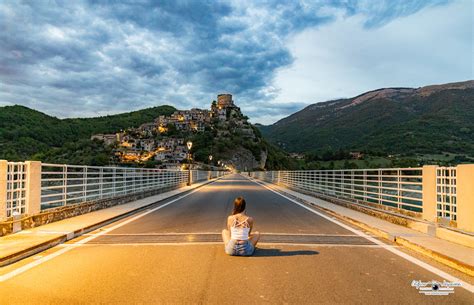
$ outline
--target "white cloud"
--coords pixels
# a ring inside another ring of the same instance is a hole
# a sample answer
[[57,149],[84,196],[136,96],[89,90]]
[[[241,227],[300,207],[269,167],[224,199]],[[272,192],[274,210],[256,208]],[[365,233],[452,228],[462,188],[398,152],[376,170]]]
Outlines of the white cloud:
[[472,51],[472,23],[468,1],[445,6],[445,0],[417,1],[368,1],[292,1],[272,0],[260,2],[231,0],[218,2],[180,1],[164,5],[151,1],[142,1],[141,5],[127,4],[108,6],[87,2],[73,2],[45,5],[35,2],[0,2],[0,73],[0,105],[21,104],[60,117],[94,116],[98,114],[123,112],[163,104],[172,104],[178,108],[207,107],[216,94],[225,91],[233,93],[235,101],[254,122],[271,123],[300,109],[309,103],[358,94],[364,91],[387,86],[413,86],[464,79],[469,66],[466,54]]
[[296,61],[289,67],[281,68],[277,73],[273,86],[280,89],[276,102],[295,102],[314,103],[342,97],[351,97],[367,91],[383,87],[417,87],[432,84],[460,81],[473,78],[472,2],[467,0],[436,7],[428,7],[412,15],[395,19],[381,27],[364,27],[367,16],[359,14],[345,18],[340,14],[336,22],[305,30],[288,40],[288,47]]

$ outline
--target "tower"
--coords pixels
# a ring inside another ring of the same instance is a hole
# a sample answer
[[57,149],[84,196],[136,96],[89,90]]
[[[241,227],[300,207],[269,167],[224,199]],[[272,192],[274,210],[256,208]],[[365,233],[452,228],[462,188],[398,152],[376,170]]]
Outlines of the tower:
[[217,106],[220,108],[224,108],[233,107],[234,105],[231,94],[219,94],[217,97]]

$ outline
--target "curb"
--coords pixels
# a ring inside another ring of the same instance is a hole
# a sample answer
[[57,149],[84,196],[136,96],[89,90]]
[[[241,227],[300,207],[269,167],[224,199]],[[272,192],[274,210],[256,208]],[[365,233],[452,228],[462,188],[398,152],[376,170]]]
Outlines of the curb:
[[308,201],[281,190],[272,187],[273,190],[295,199],[305,204],[312,206],[329,214],[361,228],[377,236],[398,244],[399,245],[423,255],[454,269],[470,276],[474,276],[474,266],[462,262],[438,252],[426,248],[401,237],[393,235],[389,233],[349,217],[337,213],[333,211],[319,206]]
[[474,276],[474,266],[469,265],[438,252],[428,249],[417,244],[411,242],[401,237],[396,237],[396,243],[417,252],[429,257],[441,263],[459,271],[471,276]]
[[16,262],[33,255],[51,248],[70,240],[109,224],[117,221],[147,209],[161,202],[181,195],[200,188],[206,185],[215,182],[223,177],[219,177],[212,180],[208,180],[195,188],[178,193],[143,206],[117,215],[109,218],[76,230],[51,239],[41,243],[33,245],[28,248],[1,258],[0,259],[0,268]]
[[392,235],[384,231],[370,226],[366,224],[353,219],[346,216],[340,215],[334,212],[328,212],[328,210],[311,204],[311,205],[321,209],[330,214],[344,220],[365,230],[377,236],[396,243],[397,244],[416,252],[432,259],[438,262],[457,270],[471,276],[474,276],[474,266],[467,264],[455,259],[433,250],[424,247],[410,241],[402,237],[398,236]]

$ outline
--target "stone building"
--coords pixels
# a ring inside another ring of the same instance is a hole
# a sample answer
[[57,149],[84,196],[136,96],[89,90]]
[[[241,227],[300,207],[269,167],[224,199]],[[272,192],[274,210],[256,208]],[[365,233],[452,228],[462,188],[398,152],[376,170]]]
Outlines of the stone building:
[[232,95],[230,94],[219,94],[217,97],[217,105],[220,109],[221,108],[235,107],[234,103],[232,99]]
[[118,142],[118,134],[97,134],[91,136],[91,140],[98,140],[103,141],[105,145],[113,145]]

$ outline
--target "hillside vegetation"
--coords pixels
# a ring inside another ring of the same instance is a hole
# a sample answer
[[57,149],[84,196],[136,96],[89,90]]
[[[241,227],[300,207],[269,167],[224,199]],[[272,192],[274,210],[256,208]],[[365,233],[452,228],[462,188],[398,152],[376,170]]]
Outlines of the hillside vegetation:
[[167,106],[160,106],[127,113],[91,118],[59,119],[26,107],[17,105],[13,106],[0,107],[0,159],[15,161],[37,159],[48,162],[65,162],[77,164],[102,164],[107,163],[108,157],[104,159],[107,149],[100,145],[95,144],[89,140],[92,134],[115,132],[130,127],[137,127],[141,124],[152,121],[156,117],[160,115],[168,115],[175,111],[175,107]]
[[[160,115],[168,116],[177,110],[171,106],[160,106],[127,113],[91,118],[59,119],[26,107],[17,105],[13,106],[0,107],[0,158],[11,161],[38,160],[49,163],[57,163],[87,165],[106,165],[119,162],[114,158],[114,147],[105,145],[102,141],[90,140],[91,135],[101,133],[114,133],[119,131],[137,127],[142,124],[152,122]],[[296,166],[295,162],[283,151],[263,139],[259,130],[250,124],[247,126],[253,130],[254,138],[249,138],[240,134],[231,121],[217,124],[215,129],[207,129],[203,132],[191,134],[184,134],[176,130],[169,132],[168,136],[184,138],[192,140],[194,144],[192,152],[195,160],[199,162],[208,163],[208,155],[213,154],[215,158],[214,163],[221,159],[244,164],[240,167],[251,169],[258,167],[255,163],[262,163],[268,169],[282,169]],[[130,166],[156,166],[154,161],[146,164],[122,164]],[[219,137],[218,133],[225,133]]]
[[394,88],[375,90],[350,99],[344,99],[314,104],[269,126],[259,126],[265,138],[290,152],[311,152],[321,155],[328,151],[351,150],[370,152],[376,155],[388,155],[397,154],[406,156],[420,154],[463,154],[474,157],[474,81],[464,82],[418,88]]

